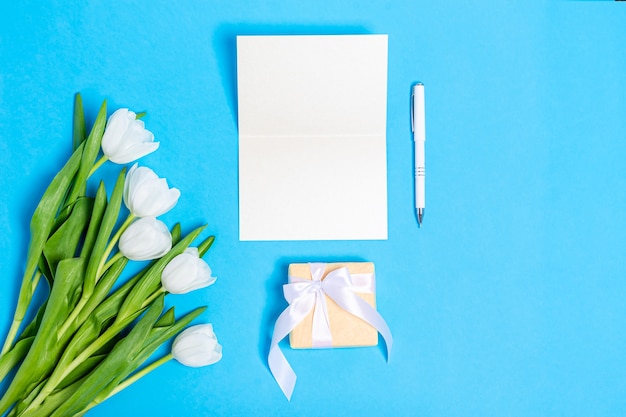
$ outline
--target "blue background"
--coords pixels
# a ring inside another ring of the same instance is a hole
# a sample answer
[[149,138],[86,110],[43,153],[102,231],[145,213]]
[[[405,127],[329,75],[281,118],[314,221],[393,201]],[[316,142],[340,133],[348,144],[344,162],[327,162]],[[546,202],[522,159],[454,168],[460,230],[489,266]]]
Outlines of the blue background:
[[[28,222],[42,191],[70,153],[73,94],[82,92],[89,122],[105,97],[111,111],[122,106],[149,113],[145,120],[162,147],[142,161],[183,191],[178,207],[163,218],[169,225],[180,219],[186,230],[205,222],[218,240],[206,257],[219,279],[213,287],[183,296],[169,296],[167,302],[185,312],[198,305],[210,306],[200,321],[212,321],[224,349],[224,360],[209,368],[191,369],[172,362],[90,412],[92,416],[137,415],[430,416],[626,416],[626,46],[626,3],[566,1],[498,2],[232,0],[228,1],[80,2],[3,2],[0,8],[0,231],[0,333],[6,334],[12,315],[29,237]],[[238,211],[235,34],[298,34],[389,33],[388,124],[387,134],[389,237],[387,241],[301,242],[238,242]],[[307,351],[283,349],[299,377],[291,404],[286,401],[265,365],[272,323],[286,305],[280,292],[290,261],[370,260],[377,264],[378,305],[396,337],[389,365],[385,363],[384,347]],[[410,85],[418,79],[426,84],[427,126],[428,204],[423,228],[418,230],[413,208],[413,164],[409,114]],[[98,173],[112,178],[118,168],[109,163]]]

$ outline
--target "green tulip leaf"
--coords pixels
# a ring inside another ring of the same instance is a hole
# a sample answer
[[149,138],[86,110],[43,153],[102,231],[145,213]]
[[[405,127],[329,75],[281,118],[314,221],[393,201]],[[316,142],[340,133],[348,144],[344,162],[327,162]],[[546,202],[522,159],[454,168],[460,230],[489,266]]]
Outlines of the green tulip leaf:
[[104,353],[102,354],[98,354],[90,357],[84,361],[67,376],[63,380],[57,387],[55,391],[62,390],[73,384],[75,382],[81,379],[96,368],[106,357],[108,353]]
[[[73,154],[63,168],[59,171],[50,184],[41,199],[32,217],[30,226],[31,234],[31,240],[28,252],[23,282],[30,283],[30,279],[34,274],[45,244],[55,223],[55,218],[72,181],[78,169],[82,152],[82,145]],[[29,296],[26,303],[20,296],[15,316],[16,320],[22,320],[28,307]],[[33,289],[29,288],[31,294]]]
[[174,307],[168,309],[165,314],[163,314],[155,324],[155,328],[169,327],[175,323],[175,316]]
[[35,336],[33,336],[23,338],[16,343],[10,351],[5,354],[0,356],[0,381],[4,379],[8,374],[26,355],[31,346]]
[[90,258],[100,227],[107,204],[107,199],[106,190],[103,182],[101,180],[95,197],[88,230],[84,241],[80,256],[84,258]]
[[21,417],[26,415],[27,416],[33,413],[25,412],[23,411],[30,405],[33,400],[39,393],[45,384],[45,380],[37,385],[28,395],[19,402],[16,405],[9,415],[8,417],[12,415],[12,414],[17,415]]
[[205,255],[212,245],[215,239],[215,236],[210,236],[202,242],[198,247],[199,258],[200,257],[201,258]]
[[119,175],[113,190],[108,204],[105,210],[95,243],[92,250],[85,277],[84,292],[86,297],[90,296],[98,279],[98,270],[112,231],[116,223],[118,218],[123,195],[125,176],[126,169],[122,169]]
[[[177,321],[168,326],[158,326],[165,321],[170,321],[170,317],[165,318],[166,316],[173,315],[173,308],[167,311],[157,322],[154,326],[143,347],[133,359],[129,362],[125,371],[129,375],[133,373],[165,342],[181,331],[193,320],[206,310],[205,306],[192,311]],[[95,404],[100,403],[107,399],[111,394],[123,381],[112,381],[109,385],[102,390],[94,400],[89,409]]]
[[73,149],[75,150],[82,144],[85,139],[86,135],[86,130],[82,98],[79,92],[75,96],[74,104],[73,127]]
[[101,334],[102,329],[107,327],[110,323],[112,317],[108,317],[100,312],[91,313],[98,307],[109,291],[123,270],[127,262],[127,259],[120,259],[113,265],[98,284],[96,290],[75,321],[69,327],[68,334],[73,335],[60,360],[59,366],[65,366],[70,362],[95,339]]
[[54,233],[48,240],[44,246],[43,254],[47,262],[46,263],[52,275],[46,277],[52,281],[54,280],[53,273],[61,260],[74,257],[79,243],[83,234],[89,222],[92,209],[93,200],[90,198],[81,198],[76,201],[69,217]]
[[176,223],[172,229],[171,232],[172,239],[172,243],[174,246],[180,241],[182,233],[180,223]]
[[10,406],[21,398],[23,394],[31,392],[39,383],[50,375],[63,351],[65,346],[58,341],[57,334],[64,321],[69,315],[80,295],[85,262],[81,257],[60,261],[56,272],[57,280],[50,293],[41,324],[31,346],[22,364],[19,368],[11,384],[0,401],[0,415],[7,411]]
[[159,346],[180,332],[192,321],[206,310],[206,307],[200,307],[193,310],[169,326],[165,327],[154,327],[139,355],[135,360],[139,362],[135,368],[149,358]]
[[159,296],[152,304],[145,314],[124,339],[117,343],[113,349],[102,362],[88,375],[80,386],[51,416],[58,417],[73,415],[80,412],[97,397],[99,393],[111,383],[116,382],[118,383],[127,376],[127,366],[128,358],[136,356],[161,312],[163,308],[163,296]]
[[34,318],[24,329],[19,339],[17,340],[28,337],[35,336],[41,323],[47,304],[47,299],[39,308],[37,313]]
[[[36,410],[27,410],[20,414],[20,417],[48,417],[62,404],[70,398],[82,384],[86,377],[84,377],[63,388],[48,395],[43,403],[37,406]],[[17,410],[23,410],[30,402],[25,401],[21,404],[18,404]]]
[[[125,258],[120,258],[109,268],[98,283],[91,297],[77,318],[77,325],[82,324],[89,315],[101,304],[112,288],[123,271],[129,260]],[[73,328],[77,328],[76,324]]]
[[106,123],[106,100],[104,100],[88,137],[84,142],[80,165],[75,181],[66,202],[70,204],[80,196],[85,195],[86,183],[95,160],[100,150],[100,146]]

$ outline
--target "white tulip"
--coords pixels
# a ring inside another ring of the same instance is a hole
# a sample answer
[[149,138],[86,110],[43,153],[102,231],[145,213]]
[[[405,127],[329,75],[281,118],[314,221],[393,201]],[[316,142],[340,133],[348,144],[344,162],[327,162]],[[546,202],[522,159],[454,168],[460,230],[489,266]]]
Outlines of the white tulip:
[[116,111],[109,117],[102,140],[102,150],[108,159],[117,164],[125,164],[131,162],[157,150],[159,146],[159,142],[154,142],[154,135],[149,130],[145,129],[143,121],[136,119],[136,114],[128,109],[123,108]]
[[216,281],[216,277],[211,276],[212,272],[210,267],[204,260],[199,257],[198,248],[192,247],[186,250],[172,259],[163,270],[161,277],[161,281],[164,288],[169,292],[175,294],[183,294],[198,289],[210,286]]
[[200,367],[210,365],[219,361],[222,357],[222,347],[218,342],[213,330],[212,324],[202,324],[187,328],[174,339],[171,353],[173,357],[182,364],[191,367]]
[[138,261],[156,259],[161,257],[168,253],[172,246],[172,237],[166,225],[162,222],[152,217],[146,217],[133,222],[123,233],[119,241],[119,250],[127,259]]
[[180,196],[180,192],[178,189],[169,187],[165,178],[159,178],[157,174],[149,168],[145,167],[139,167],[136,163],[128,173],[125,180],[123,197],[125,205],[134,216],[139,217],[157,217],[171,210],[176,204]]

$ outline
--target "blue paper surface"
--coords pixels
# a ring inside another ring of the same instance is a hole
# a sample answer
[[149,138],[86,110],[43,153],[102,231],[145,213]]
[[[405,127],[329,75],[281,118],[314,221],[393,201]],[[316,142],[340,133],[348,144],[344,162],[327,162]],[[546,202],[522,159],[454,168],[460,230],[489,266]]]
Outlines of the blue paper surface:
[[[172,2],[4,2],[0,7],[0,265],[0,335],[5,336],[12,318],[29,238],[28,225],[33,210],[48,182],[70,154],[73,94],[81,91],[90,122],[106,97],[110,111],[122,106],[149,113],[144,122],[162,144],[158,152],[141,160],[183,192],[178,206],[163,219],[170,224],[181,219],[186,231],[204,222],[218,239],[206,258],[219,279],[213,287],[184,296],[168,296],[167,305],[176,305],[181,313],[203,304],[210,306],[199,321],[211,321],[224,348],[224,360],[209,368],[191,369],[171,362],[93,410],[90,415],[215,416],[382,416],[621,416],[626,414],[626,123],[626,3],[615,2],[553,1],[520,2],[326,1],[235,0]],[[299,242],[238,242],[235,36],[239,34],[303,34],[389,33],[387,158],[388,162],[389,241]],[[285,305],[281,292],[289,262],[370,260],[376,264],[378,308],[393,331],[395,342],[388,365],[381,348],[284,351],[299,377],[291,404],[286,401],[265,365],[273,322]],[[419,79],[426,85],[427,139],[427,205],[423,228],[418,230],[413,207],[413,146],[409,120],[410,85]],[[101,169],[113,181],[115,166]]]

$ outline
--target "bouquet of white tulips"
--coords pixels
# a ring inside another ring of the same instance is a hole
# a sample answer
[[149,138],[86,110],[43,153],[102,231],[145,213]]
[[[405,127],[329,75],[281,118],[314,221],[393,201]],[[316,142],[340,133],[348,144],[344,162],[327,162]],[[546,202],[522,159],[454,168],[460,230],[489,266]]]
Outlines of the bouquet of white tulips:
[[[164,298],[167,293],[184,293],[211,285],[215,282],[211,269],[202,258],[213,243],[213,235],[190,247],[205,227],[201,227],[182,237],[179,223],[170,230],[157,217],[173,209],[180,195],[179,190],[170,187],[150,169],[136,164],[127,172],[123,167],[113,188],[108,194],[102,180],[94,196],[87,196],[87,181],[106,160],[119,164],[126,164],[156,150],[159,146],[138,115],[127,109],[116,110],[106,121],[106,101],[102,106],[87,137],[81,98],[78,94],[75,99],[73,154],[51,182],[34,212],[31,222],[31,239],[13,321],[0,355],[0,379],[7,387],[0,400],[0,415],[17,416],[79,416],[172,358],[188,366],[206,366],[221,360],[221,349],[210,324],[193,326],[183,331],[205,308],[199,308],[180,318],[175,317],[173,308],[164,312]],[[170,353],[146,365],[157,348],[177,335]],[[131,277],[122,276],[128,261],[153,261]],[[41,304],[31,306],[35,289],[44,282],[48,285],[47,299]],[[124,220],[120,219],[124,205],[129,213]]]

